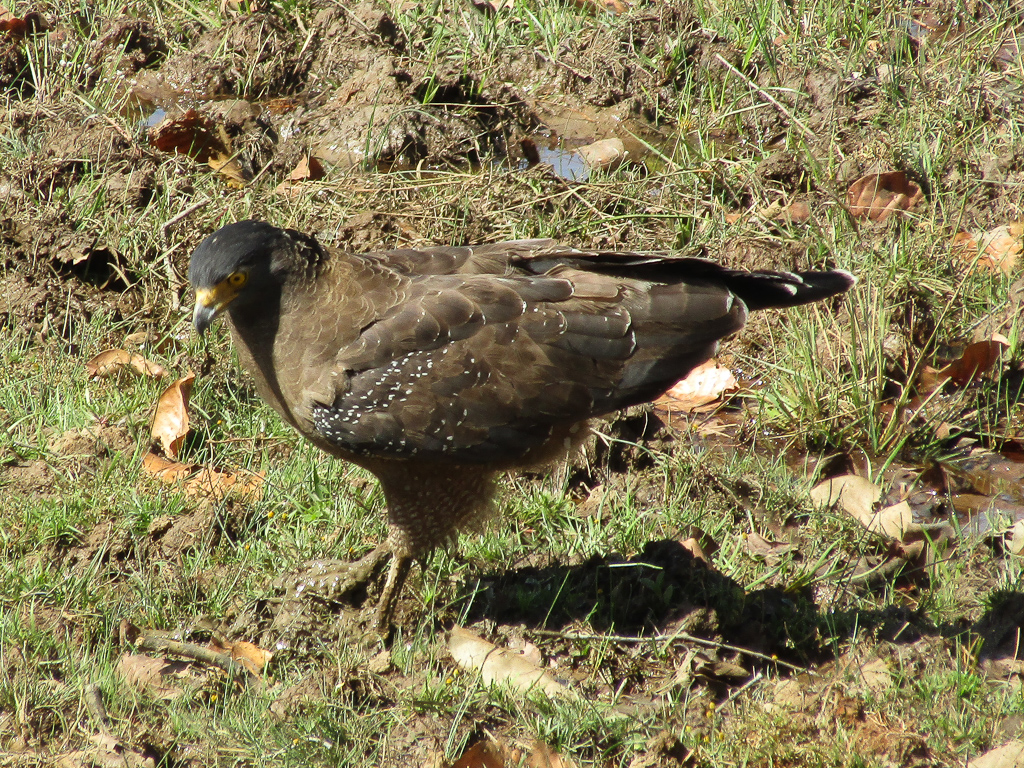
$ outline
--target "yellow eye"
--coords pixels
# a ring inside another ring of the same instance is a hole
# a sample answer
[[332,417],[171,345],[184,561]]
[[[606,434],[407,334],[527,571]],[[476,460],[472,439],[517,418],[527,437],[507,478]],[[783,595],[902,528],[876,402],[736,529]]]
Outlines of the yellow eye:
[[228,276],[227,281],[230,285],[236,288],[242,287],[247,281],[247,273],[241,271],[237,271],[232,273]]

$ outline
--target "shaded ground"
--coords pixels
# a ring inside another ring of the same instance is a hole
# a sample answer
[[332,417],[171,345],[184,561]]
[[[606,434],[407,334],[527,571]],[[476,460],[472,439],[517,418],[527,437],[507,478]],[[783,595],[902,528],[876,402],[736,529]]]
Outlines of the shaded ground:
[[[585,765],[949,765],[1018,735],[1024,608],[1012,526],[1024,518],[1017,273],[971,273],[949,238],[1021,220],[1024,154],[1014,121],[1020,109],[1019,57],[1006,47],[1019,19],[933,10],[941,35],[915,17],[880,17],[863,40],[852,30],[828,38],[826,56],[801,47],[792,20],[752,43],[745,25],[709,27],[720,11],[681,3],[638,5],[620,17],[571,9],[504,12],[364,2],[243,11],[155,5],[161,13],[14,12],[27,26],[1,36],[0,321],[7,331],[0,445],[4,576],[0,604],[13,622],[0,630],[0,750],[16,764],[88,765],[113,752],[132,764],[452,764],[468,745],[489,738],[514,747],[540,740]],[[271,580],[311,556],[361,554],[380,537],[382,500],[366,477],[306,453],[261,406],[233,363],[223,336],[204,347],[188,335],[187,255],[218,223],[247,216],[270,217],[348,249],[554,235],[589,247],[686,248],[749,267],[791,268],[834,262],[862,273],[862,293],[806,322],[804,361],[777,337],[805,334],[774,316],[757,317],[720,359],[744,379],[746,401],[701,417],[630,415],[601,426],[605,438],[567,469],[508,482],[505,522],[427,565],[399,606],[397,630],[386,646],[366,634],[361,602],[309,603],[283,617]],[[89,383],[80,366],[101,349],[133,344],[176,372],[198,371],[204,390],[186,452],[193,461],[271,473],[262,497],[205,498],[171,491],[139,472],[157,387],[126,376]],[[546,666],[595,705],[524,704],[485,692],[446,655],[444,633],[458,622],[503,648],[536,644]],[[879,509],[907,500],[920,524],[947,524],[953,539],[870,537],[850,517],[811,509],[805,484],[850,472],[886,481]],[[179,654],[148,650],[165,668],[140,672],[139,632],[199,643],[249,641],[278,653],[270,671],[234,682]],[[922,186],[924,203],[889,226],[848,216],[845,190],[865,172],[898,171]],[[928,397],[920,381],[996,331],[1010,338],[993,371]],[[560,157],[607,137],[622,140],[627,160],[610,175],[585,169],[585,184],[533,159],[537,146]],[[115,722],[104,726],[87,691],[98,683]]]

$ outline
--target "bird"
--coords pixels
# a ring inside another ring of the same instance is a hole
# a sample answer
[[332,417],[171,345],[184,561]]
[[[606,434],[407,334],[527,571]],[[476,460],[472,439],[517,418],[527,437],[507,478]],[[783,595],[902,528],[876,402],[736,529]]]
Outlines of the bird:
[[196,296],[192,324],[201,336],[219,316],[225,317],[241,366],[252,376],[260,396],[305,439],[326,453],[368,469],[381,484],[388,517],[387,539],[357,562],[316,561],[300,573],[296,589],[334,597],[386,574],[371,622],[384,633],[412,562],[454,542],[459,532],[474,529],[493,515],[496,481],[502,473],[552,464],[568,455],[588,438],[590,419],[653,400],[715,354],[721,339],[742,329],[750,311],[816,302],[848,291],[856,279],[843,269],[795,272],[735,270],[703,258],[654,253],[577,249],[549,239],[518,240],[470,246],[435,246],[356,254],[326,246],[310,235],[255,219],[227,224],[205,238],[191,256],[188,275]]

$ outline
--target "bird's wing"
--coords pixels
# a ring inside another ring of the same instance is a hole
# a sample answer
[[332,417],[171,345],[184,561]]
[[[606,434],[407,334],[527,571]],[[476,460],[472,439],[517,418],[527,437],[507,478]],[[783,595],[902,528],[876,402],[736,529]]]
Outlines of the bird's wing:
[[536,258],[538,254],[547,253],[560,247],[551,239],[529,239],[471,246],[432,246],[421,248],[405,248],[382,252],[365,254],[361,257],[376,262],[385,268],[407,276],[470,274],[502,275],[512,270],[512,264]]
[[692,368],[713,354],[717,340],[743,326],[747,311],[723,283],[701,278],[688,283],[677,273],[671,282],[607,275],[561,263],[542,275],[453,275],[412,277],[401,302],[364,329],[356,341],[340,350],[334,371],[335,398],[309,404],[314,429],[327,441],[354,453],[373,456],[476,462],[515,461],[546,442],[560,428],[583,419],[654,398]]

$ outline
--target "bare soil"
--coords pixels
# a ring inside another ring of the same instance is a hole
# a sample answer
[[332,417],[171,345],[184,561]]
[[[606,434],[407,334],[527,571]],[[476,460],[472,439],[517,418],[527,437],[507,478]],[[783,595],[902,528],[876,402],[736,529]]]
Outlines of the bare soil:
[[[603,126],[624,120],[656,141],[672,130],[686,72],[726,82],[743,63],[741,52],[703,31],[685,2],[637,7],[623,26],[594,26],[587,35],[562,42],[556,60],[539,50],[516,49],[489,62],[486,79],[475,66],[429,60],[427,46],[441,18],[422,19],[418,35],[404,31],[389,8],[366,3],[325,5],[305,28],[272,12],[239,13],[213,29],[192,21],[170,26],[130,17],[92,19],[83,31],[76,20],[46,19],[54,45],[89,38],[89,72],[80,87],[113,80],[139,128],[134,134],[75,99],[35,100],[20,41],[0,37],[0,85],[21,96],[6,101],[0,123],[32,150],[0,168],[0,324],[30,334],[50,358],[81,362],[80,332],[96,316],[158,328],[190,299],[167,274],[186,274],[188,254],[208,232],[185,225],[164,238],[168,252],[128,253],[61,208],[59,201],[84,193],[129,216],[169,195],[188,196],[194,161],[150,147],[147,126],[197,109],[223,127],[245,178],[283,181],[303,157],[314,156],[330,169],[480,168],[490,164],[527,165],[519,142],[540,132],[558,134],[571,148],[601,137]],[[659,655],[637,653],[637,643],[614,642],[600,653],[574,636],[590,632],[632,637],[684,633],[704,639],[706,662],[692,673],[720,704],[754,673],[779,673],[772,704],[794,741],[830,738],[839,722],[854,723],[857,752],[897,766],[940,765],[918,724],[879,720],[864,711],[870,692],[836,682],[839,672],[884,658],[910,675],[932,664],[948,664],[968,637],[981,644],[983,677],[1016,674],[1024,606],[1018,594],[937,625],[909,606],[857,611],[821,581],[793,590],[745,587],[701,563],[674,537],[631,551],[557,563],[542,552],[516,570],[480,573],[456,587],[449,610],[429,618],[408,595],[396,615],[406,632],[427,621],[441,630],[463,611],[468,624],[499,645],[543,635],[545,656],[589,697],[618,696],[625,711],[651,711],[680,678],[689,649],[675,645]],[[195,630],[287,648],[280,658],[305,670],[302,681],[280,693],[270,711],[284,721],[338,692],[362,712],[395,704],[396,692],[425,682],[402,677],[362,635],[366,621],[357,604],[321,604],[282,627],[272,594],[260,602],[231,606],[214,625]],[[712,183],[712,196],[728,209],[744,212],[766,196],[806,201],[813,211],[836,203],[836,191],[875,166],[880,153],[874,130],[885,104],[876,82],[844,79],[823,65],[782,72],[754,65],[744,70],[753,83],[773,90],[815,135],[836,136],[847,162],[833,188],[819,189],[806,165],[816,139],[802,155],[781,146],[757,165],[748,188]],[[141,534],[120,526],[118,509],[93,509],[91,527],[55,536],[20,560],[29,570],[39,560],[73,572],[93,568],[97,577],[131,591],[137,573],[173,583],[185,558],[260,530],[243,502],[158,515]],[[134,454],[147,440],[144,423],[98,425],[51,435],[46,456],[0,455],[0,488],[11,499],[54,499],[76,482],[100,482],[113,456]],[[644,510],[666,504],[665,480],[648,451],[596,448],[569,468],[582,515],[601,514],[597,499],[628,496]],[[977,176],[990,183],[958,213],[965,227],[986,229],[1019,214],[1019,201],[998,192],[1024,183],[1024,148],[993,155],[981,169],[951,164],[945,182],[954,186]],[[339,246],[362,251],[394,245],[413,235],[398,200],[393,208],[356,213],[348,222],[317,221]],[[800,241],[749,238],[721,243],[715,256],[752,268],[800,266],[808,255]],[[423,709],[395,737],[396,764],[421,765],[449,738],[451,723]],[[713,139],[742,153],[742,144],[769,145],[791,127],[782,111],[759,109]],[[723,480],[695,463],[702,491],[728,500],[738,524],[769,517],[749,485]],[[180,766],[203,764],[216,742],[182,745],[168,725],[140,736],[138,749]],[[13,738],[0,720],[0,748],[18,751],[69,738],[58,720],[75,715],[35,712]],[[566,184],[543,169],[523,169],[524,184],[503,181],[492,191],[527,207]],[[653,420],[617,420],[607,427],[627,440],[665,451],[677,450],[676,431]],[[37,605],[31,621],[72,642],[94,642],[73,619]],[[318,657],[316,648],[343,642],[366,643],[365,659],[350,669],[337,669]],[[671,733],[647,746],[648,765],[692,765],[688,752]],[[491,239],[502,230],[493,213],[467,202],[466,239]],[[825,624],[863,633],[863,651],[839,651],[820,636]],[[791,499],[796,515],[769,523],[798,547],[807,509]],[[230,575],[215,566],[181,593],[204,596]],[[694,705],[675,726],[711,734],[713,718]],[[758,317],[740,343],[753,351],[770,335],[770,317]],[[31,673],[17,648],[4,655],[2,674],[13,681]],[[633,246],[653,245],[657,236],[627,224],[617,237]],[[458,726],[468,733],[512,731],[498,719]],[[999,111],[1001,94],[981,89],[977,109]],[[920,313],[906,322],[906,336],[922,333]],[[681,58],[664,56],[668,39],[680,41]],[[922,583],[909,578],[902,588],[919,595]],[[590,199],[603,211],[599,190]]]

